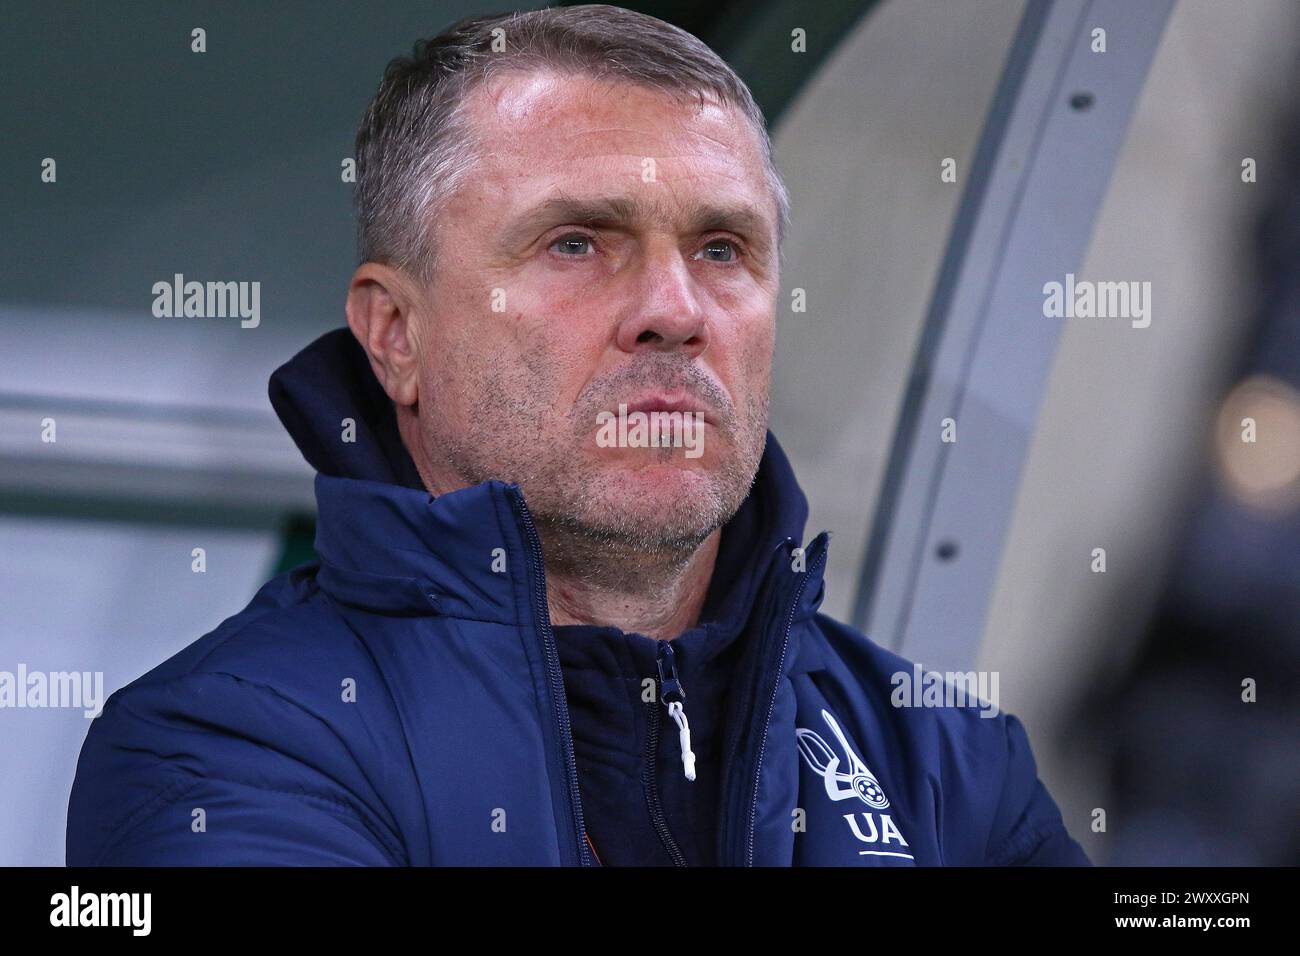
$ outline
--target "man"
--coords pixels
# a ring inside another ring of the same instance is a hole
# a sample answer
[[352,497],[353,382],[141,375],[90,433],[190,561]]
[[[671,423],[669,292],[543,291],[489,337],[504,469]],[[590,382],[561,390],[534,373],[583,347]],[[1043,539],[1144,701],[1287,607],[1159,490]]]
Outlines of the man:
[[[359,265],[348,291],[346,328],[323,336],[272,376],[272,404],[317,474],[319,561],[273,578],[241,613],[112,697],[85,742],[69,806],[68,864],[653,865],[891,865],[1088,863],[1040,781],[1021,723],[971,707],[895,709],[890,676],[913,666],[820,612],[828,534],[802,548],[807,505],[766,422],[786,199],[760,113],[741,80],[699,41],[657,19],[596,5],[466,20],[391,65],[357,136]],[[637,421],[672,424],[672,440],[649,444]]]

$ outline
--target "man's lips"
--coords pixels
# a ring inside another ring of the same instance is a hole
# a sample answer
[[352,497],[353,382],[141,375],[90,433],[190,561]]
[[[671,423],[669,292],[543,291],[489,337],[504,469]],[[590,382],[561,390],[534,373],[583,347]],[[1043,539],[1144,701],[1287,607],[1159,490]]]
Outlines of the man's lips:
[[[627,403],[627,413],[638,412],[664,412],[701,413],[705,423],[716,426],[715,416],[705,404],[680,393],[654,393],[641,396]],[[617,414],[617,407],[613,412]]]

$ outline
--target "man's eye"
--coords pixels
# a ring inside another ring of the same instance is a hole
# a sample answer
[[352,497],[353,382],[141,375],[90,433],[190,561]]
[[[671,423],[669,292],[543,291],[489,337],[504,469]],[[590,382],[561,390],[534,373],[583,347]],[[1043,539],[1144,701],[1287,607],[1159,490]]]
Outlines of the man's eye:
[[[728,262],[735,261],[739,254],[739,250],[736,244],[730,240],[724,239],[717,239],[707,244],[703,250],[705,257],[717,262]],[[709,253],[713,251],[719,250],[720,247],[722,257],[720,258],[710,256]],[[726,254],[729,249],[731,253],[730,257]]]
[[552,249],[558,249],[564,253],[579,256],[583,255],[591,245],[591,239],[585,235],[577,234],[571,234],[558,239],[550,245]]

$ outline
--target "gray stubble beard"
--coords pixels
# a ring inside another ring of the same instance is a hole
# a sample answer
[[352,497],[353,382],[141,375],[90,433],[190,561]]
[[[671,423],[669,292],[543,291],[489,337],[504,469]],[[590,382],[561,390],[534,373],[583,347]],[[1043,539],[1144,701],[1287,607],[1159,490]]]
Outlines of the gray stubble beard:
[[[498,369],[487,373],[480,410],[469,430],[460,438],[424,431],[426,451],[442,460],[468,486],[492,479],[519,484],[542,537],[546,570],[597,589],[635,593],[653,580],[682,571],[704,542],[736,514],[752,487],[766,443],[769,402],[768,387],[762,388],[758,403],[739,415],[731,406],[721,407],[714,387],[700,388],[714,398],[712,430],[730,437],[731,452],[707,478],[703,494],[682,498],[670,515],[617,508],[616,480],[599,471],[585,472],[573,468],[573,460],[541,453],[544,416],[541,405],[530,405]],[[493,422],[532,420],[537,440],[511,440],[493,462],[484,461],[483,449],[501,449],[501,436]],[[577,402],[572,418],[574,443],[578,445],[595,424],[596,395]],[[547,394],[544,370],[533,366],[532,390]],[[703,383],[698,377],[678,374],[665,387]],[[641,449],[657,456],[681,455],[682,448]]]

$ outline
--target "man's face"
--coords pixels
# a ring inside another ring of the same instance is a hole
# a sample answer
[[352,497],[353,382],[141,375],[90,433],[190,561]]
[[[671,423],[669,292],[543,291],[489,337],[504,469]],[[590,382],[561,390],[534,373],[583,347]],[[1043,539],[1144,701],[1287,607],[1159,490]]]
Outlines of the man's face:
[[[414,332],[419,345],[418,427],[432,467],[469,485],[493,478],[518,483],[538,521],[602,539],[614,538],[648,547],[695,545],[730,518],[748,493],[765,441],[778,281],[775,211],[755,133],[739,111],[711,104],[701,108],[634,85],[536,73],[507,75],[473,92],[466,105],[484,156],[436,223],[437,267]],[[609,447],[599,437],[602,411],[618,415],[620,406],[703,411],[702,454],[690,458],[685,447]]]

